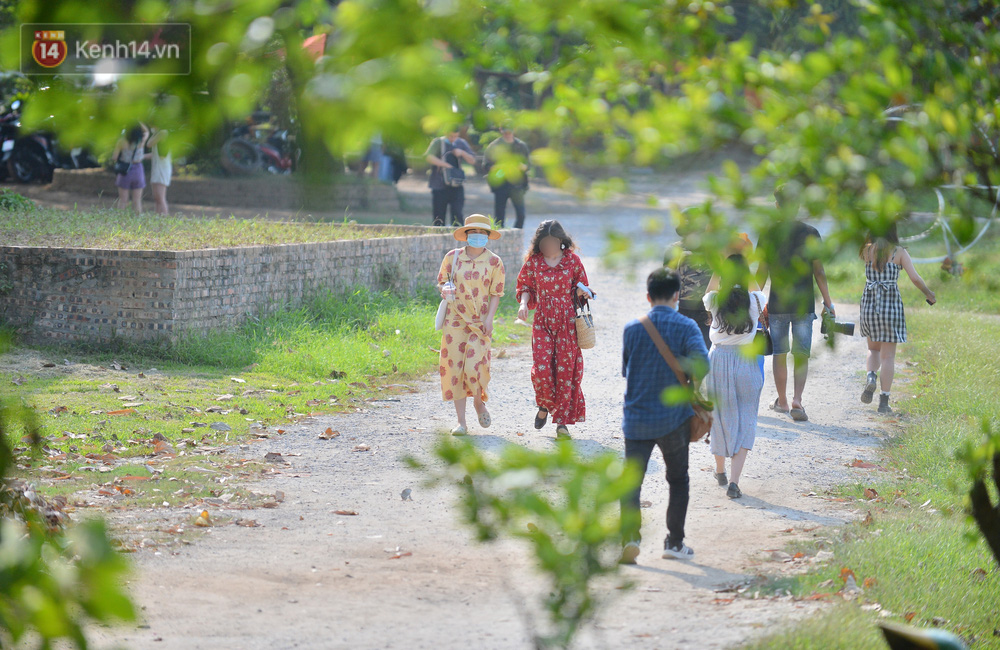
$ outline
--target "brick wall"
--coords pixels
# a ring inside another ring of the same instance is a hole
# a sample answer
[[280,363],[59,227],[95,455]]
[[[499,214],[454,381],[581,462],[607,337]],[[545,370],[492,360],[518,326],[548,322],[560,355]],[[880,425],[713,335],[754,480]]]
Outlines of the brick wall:
[[[412,291],[435,282],[441,260],[456,244],[449,230],[403,226],[393,230],[408,233],[401,236],[313,243],[179,251],[142,251],[0,246],[0,318],[20,328],[30,342],[108,342],[119,338],[137,341],[173,340],[183,332],[206,332],[216,328],[235,326],[250,315],[262,314],[285,305],[296,305],[312,291],[327,288],[341,290],[361,286],[376,290]],[[521,230],[507,230],[492,249],[504,260],[509,292],[519,270],[524,244]]]
[[[173,204],[188,205],[245,207],[282,210],[321,209],[325,211],[338,211],[353,210],[398,212],[402,206],[395,187],[352,176],[338,178],[319,188],[312,189],[307,195],[295,176],[259,175],[244,177],[222,178],[195,178],[173,177],[168,192],[168,199]],[[68,170],[56,169],[49,189],[87,195],[117,197],[117,190],[114,184],[114,175],[102,169]],[[151,197],[148,186],[145,194]]]

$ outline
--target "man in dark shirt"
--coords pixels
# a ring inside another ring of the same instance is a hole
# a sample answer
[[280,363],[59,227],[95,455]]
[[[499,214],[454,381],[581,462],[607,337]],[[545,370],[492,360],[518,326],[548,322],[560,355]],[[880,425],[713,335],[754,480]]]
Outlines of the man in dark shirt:
[[[774,192],[780,218],[761,238],[757,246],[764,257],[757,276],[761,283],[770,273],[771,285],[767,308],[769,328],[773,344],[773,374],[778,397],[770,408],[776,412],[789,413],[794,421],[807,421],[808,417],[801,402],[807,377],[813,330],[813,322],[816,318],[814,279],[821,292],[826,310],[835,315],[834,306],[830,297],[824,267],[818,256],[821,237],[816,228],[796,219],[800,202],[782,185]],[[790,350],[794,361],[794,384],[791,405],[787,399],[787,356]]]
[[459,130],[457,126],[450,128],[448,135],[433,139],[424,155],[431,166],[429,184],[432,194],[432,204],[433,226],[445,226],[449,205],[451,212],[452,224],[457,227],[463,225],[464,186],[460,185],[454,186],[446,184],[444,173],[445,168],[459,168],[462,160],[475,165],[475,158],[468,143],[459,136]]
[[[688,462],[691,420],[695,412],[689,403],[667,404],[663,400],[664,391],[679,385],[678,379],[666,362],[640,320],[634,320],[625,326],[623,346],[623,373],[627,381],[624,403],[623,429],[626,461],[635,464],[644,475],[654,447],[659,447],[664,458],[669,494],[669,502],[666,515],[668,535],[664,543],[663,558],[686,559],[693,557],[694,551],[684,544],[686,514],[689,498]],[[647,297],[653,309],[647,315],[688,376],[696,382],[701,380],[708,372],[708,353],[696,322],[677,313],[680,282],[675,270],[662,268],[651,273],[647,280]],[[640,548],[640,484],[633,492],[622,499],[623,563],[634,563]]]
[[[494,220],[502,227],[504,226],[507,200],[510,200],[514,207],[516,215],[515,229],[523,228],[525,217],[524,193],[528,190],[529,151],[528,146],[521,140],[515,137],[512,124],[508,122],[501,125],[501,136],[488,145],[485,151],[485,160],[488,171],[488,181],[495,198]],[[502,164],[498,166],[501,162],[514,164]]]

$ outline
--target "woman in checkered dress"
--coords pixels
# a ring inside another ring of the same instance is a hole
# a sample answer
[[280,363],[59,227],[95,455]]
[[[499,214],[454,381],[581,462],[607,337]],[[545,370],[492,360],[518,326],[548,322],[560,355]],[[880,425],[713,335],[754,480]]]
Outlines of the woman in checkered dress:
[[905,271],[913,284],[925,294],[928,303],[935,304],[936,297],[916,270],[907,251],[899,245],[896,226],[893,222],[883,234],[870,233],[860,251],[860,256],[866,263],[866,283],[861,301],[861,334],[868,339],[867,376],[861,399],[863,403],[871,403],[877,386],[879,369],[882,371],[879,413],[890,414],[889,399],[891,386],[894,375],[894,363],[897,344],[907,341],[907,334],[904,307],[898,286],[900,271]]

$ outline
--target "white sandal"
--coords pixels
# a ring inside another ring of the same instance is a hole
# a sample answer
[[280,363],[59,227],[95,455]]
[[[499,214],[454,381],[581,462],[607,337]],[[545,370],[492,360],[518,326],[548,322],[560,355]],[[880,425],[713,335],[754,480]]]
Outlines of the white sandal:
[[491,424],[491,417],[489,411],[484,407],[483,412],[478,412],[478,419],[479,423],[482,428],[489,428]]
[[454,436],[462,436],[467,435],[468,432],[465,426],[460,425],[451,430],[451,434]]

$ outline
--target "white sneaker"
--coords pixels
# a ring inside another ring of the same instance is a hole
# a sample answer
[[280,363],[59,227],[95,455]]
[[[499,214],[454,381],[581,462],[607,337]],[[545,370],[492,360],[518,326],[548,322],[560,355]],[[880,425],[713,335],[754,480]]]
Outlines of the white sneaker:
[[679,547],[665,547],[662,557],[665,559],[679,559],[684,560],[693,558],[694,554],[694,550],[682,543]]
[[636,559],[640,553],[640,547],[638,543],[633,541],[634,542],[629,542],[623,547],[620,560],[620,564],[636,564]]

